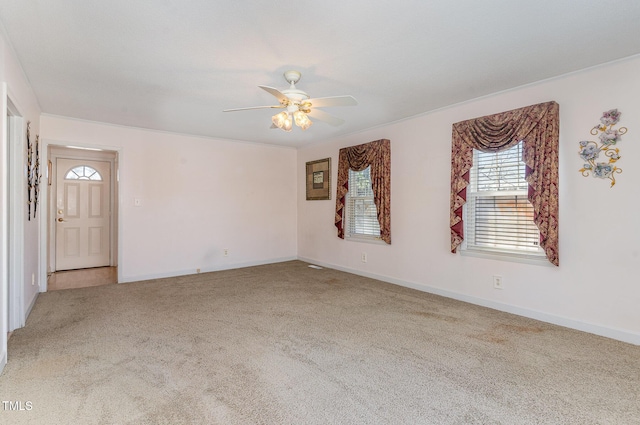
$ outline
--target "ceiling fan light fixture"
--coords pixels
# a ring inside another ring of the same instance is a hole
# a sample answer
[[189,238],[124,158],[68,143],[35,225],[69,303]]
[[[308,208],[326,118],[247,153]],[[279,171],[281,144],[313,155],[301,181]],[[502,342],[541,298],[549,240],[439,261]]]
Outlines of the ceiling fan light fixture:
[[277,127],[281,129],[285,126],[285,123],[288,118],[290,119],[288,115],[288,113],[283,111],[277,114],[272,117],[272,123]]
[[286,117],[284,121],[283,127],[281,127],[283,131],[290,132],[292,129],[292,120],[291,116],[287,113],[285,113],[286,115]]
[[313,123],[312,121],[307,118],[305,122],[304,120],[304,123],[299,125],[299,127],[303,130],[305,130],[309,128]]
[[300,110],[298,110],[293,114],[295,122],[295,124],[301,128],[302,130],[306,130],[307,129],[313,124],[312,122],[304,112]]
[[338,126],[344,123],[344,120],[333,116],[317,108],[336,106],[352,106],[357,105],[356,99],[349,95],[326,97],[312,98],[305,92],[296,88],[295,85],[299,80],[301,76],[300,72],[294,70],[285,72],[284,76],[286,81],[291,84],[289,88],[281,91],[275,88],[267,86],[258,86],[278,99],[279,105],[274,105],[229,109],[222,111],[227,112],[258,109],[270,109],[277,108],[283,111],[272,116],[272,124],[271,128],[278,128],[288,132],[291,131],[294,123],[303,130],[308,129],[313,123],[308,116],[312,115],[314,119],[334,126]]

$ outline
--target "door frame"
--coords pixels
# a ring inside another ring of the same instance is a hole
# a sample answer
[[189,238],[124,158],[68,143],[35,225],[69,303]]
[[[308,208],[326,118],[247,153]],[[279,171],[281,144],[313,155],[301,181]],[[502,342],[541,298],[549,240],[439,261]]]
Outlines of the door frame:
[[7,101],[7,124],[9,132],[7,141],[8,157],[8,200],[9,204],[8,215],[8,245],[10,252],[8,252],[8,297],[9,317],[8,330],[12,331],[24,326],[26,318],[24,307],[24,233],[25,221],[24,217],[26,201],[24,185],[26,181],[24,176],[26,141],[26,121],[20,114],[18,109],[9,97]]
[[0,172],[2,176],[0,188],[0,304],[0,374],[8,361],[7,342],[7,333],[24,325],[25,320],[22,300],[24,296],[24,288],[22,278],[24,274],[23,265],[24,253],[23,249],[25,197],[24,186],[25,181],[24,173],[25,148],[24,139],[26,128],[25,120],[20,112],[20,108],[11,93],[6,82],[0,82],[0,89],[0,154]]
[[9,240],[7,232],[9,228],[8,223],[9,216],[8,193],[8,180],[9,170],[8,149],[7,124],[8,112],[7,107],[8,101],[7,84],[4,82],[0,82],[0,120],[0,174],[2,178],[0,180],[0,374],[7,362],[7,337],[9,325],[10,310],[9,305],[9,281],[8,277],[9,265],[8,256]]
[[[114,162],[109,158],[71,158],[57,149],[52,158],[56,159],[52,167],[55,182],[52,186],[51,196],[56,208],[56,216],[54,220],[56,252],[55,251],[55,263],[52,256],[52,270],[61,271],[113,266],[112,259],[115,253],[112,247],[111,221],[113,205],[111,174]],[[96,173],[100,176],[94,181],[95,176],[68,180],[68,173],[77,168],[90,168],[92,173]],[[73,252],[67,252],[70,248]]]
[[[46,230],[47,238],[46,243],[41,244],[43,258],[47,259],[44,273],[45,279],[40,281],[47,282],[46,277],[55,272],[56,266],[55,262],[56,246],[56,228],[53,224],[56,216],[55,200],[56,194],[56,159],[61,158],[94,160],[109,162],[111,170],[110,217],[110,266],[118,266],[121,262],[122,251],[121,246],[121,202],[119,202],[119,169],[122,159],[121,148],[74,143],[70,144],[44,140],[43,143],[45,152],[44,163],[48,165],[51,160],[51,168],[47,167],[46,183],[46,193],[43,193],[43,204],[47,205],[47,214],[41,214],[41,227]],[[119,267],[117,281],[120,282],[122,272]],[[44,292],[47,290],[46,286],[40,289]],[[50,178],[51,184],[47,184]]]

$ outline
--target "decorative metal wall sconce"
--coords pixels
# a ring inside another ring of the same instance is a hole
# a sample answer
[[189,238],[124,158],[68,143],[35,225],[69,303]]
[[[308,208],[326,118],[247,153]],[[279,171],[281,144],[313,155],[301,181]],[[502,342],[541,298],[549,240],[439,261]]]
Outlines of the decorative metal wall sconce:
[[[601,124],[594,126],[590,132],[594,136],[598,135],[600,143],[593,141],[583,141],[579,142],[580,146],[579,155],[585,162],[583,166],[579,171],[586,177],[593,173],[594,177],[611,180],[611,187],[615,186],[615,174],[622,174],[622,169],[614,165],[620,159],[619,150],[615,145],[621,140],[621,136],[627,133],[627,127],[621,127],[615,130],[614,126],[619,121],[621,114],[616,108],[603,113],[600,119]],[[608,162],[596,162],[600,155],[601,152],[608,158]]]
[[27,202],[28,220],[31,221],[31,211],[32,197],[31,197],[33,185],[33,151],[31,142],[30,137],[30,121],[27,122],[26,136],[27,158]]
[[[35,219],[37,212],[37,208],[39,197],[39,192],[41,177],[40,169],[39,140],[39,135],[36,135],[35,144],[35,148],[30,139],[30,120],[27,124],[26,135],[27,159],[27,206],[28,220],[31,221],[31,208],[33,204],[33,218]],[[35,153],[35,163],[34,160],[34,151]],[[33,192],[33,199],[32,196],[32,190]]]
[[36,135],[35,148],[35,157],[34,178],[33,176],[34,184],[34,189],[33,216],[35,219],[37,212],[39,198],[39,194],[41,178],[40,168],[39,141],[39,135]]

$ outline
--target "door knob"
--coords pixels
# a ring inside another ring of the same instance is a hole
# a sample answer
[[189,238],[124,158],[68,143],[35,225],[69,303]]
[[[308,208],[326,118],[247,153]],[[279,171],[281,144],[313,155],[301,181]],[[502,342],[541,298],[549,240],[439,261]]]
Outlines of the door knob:
[[64,222],[64,219],[62,218],[58,218],[57,221],[60,222]]

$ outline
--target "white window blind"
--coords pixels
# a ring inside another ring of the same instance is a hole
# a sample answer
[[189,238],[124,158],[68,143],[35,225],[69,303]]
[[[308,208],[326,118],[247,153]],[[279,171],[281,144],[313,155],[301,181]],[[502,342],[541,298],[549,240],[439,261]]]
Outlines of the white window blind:
[[533,221],[533,208],[527,198],[528,187],[525,178],[525,165],[522,159],[523,142],[500,152],[487,153],[474,150],[474,164],[470,173],[470,183],[468,187],[465,223],[465,237],[467,248],[534,255],[544,255],[539,246],[539,232]]
[[371,182],[370,173],[370,166],[364,170],[358,171],[349,170],[348,190],[347,199],[347,235],[350,237],[358,237],[379,239],[380,235],[380,230]]

